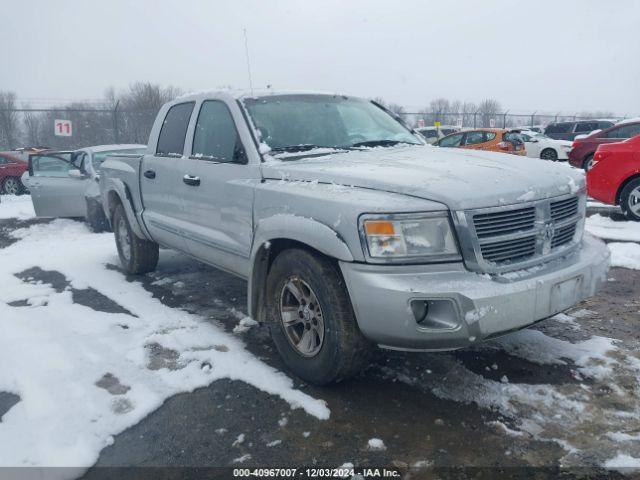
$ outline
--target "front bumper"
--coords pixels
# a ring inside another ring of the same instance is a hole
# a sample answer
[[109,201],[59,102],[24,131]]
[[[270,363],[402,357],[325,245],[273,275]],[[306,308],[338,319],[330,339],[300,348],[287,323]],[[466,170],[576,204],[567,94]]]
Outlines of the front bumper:
[[[609,251],[603,242],[585,233],[582,248],[568,256],[528,270],[495,276],[483,275],[469,272],[462,264],[444,264],[401,266],[363,264],[344,262],[340,263],[360,329],[367,338],[383,347],[402,350],[421,350],[426,351],[451,350],[465,347],[481,340],[520,329],[560,312],[595,294],[606,279],[609,263]],[[425,328],[416,322],[410,303],[416,300],[420,301],[451,302],[454,326],[445,328]]]

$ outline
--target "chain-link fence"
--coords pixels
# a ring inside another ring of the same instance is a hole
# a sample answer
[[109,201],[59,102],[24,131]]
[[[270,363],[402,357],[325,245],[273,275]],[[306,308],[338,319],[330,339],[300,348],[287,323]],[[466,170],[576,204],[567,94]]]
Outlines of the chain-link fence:
[[[20,108],[0,112],[0,122],[5,126],[0,130],[5,133],[0,135],[0,150],[7,150],[23,146],[41,146],[59,149],[73,149],[93,145],[116,143],[146,143],[158,110],[143,110],[119,109],[117,104],[112,108],[62,108],[58,109]],[[69,122],[69,131],[62,131],[55,126],[62,121]],[[3,113],[5,114],[4,123],[1,118]]]
[[[157,113],[157,109],[122,109],[117,102],[113,107],[79,108],[70,107],[58,108],[19,108],[8,110],[0,110],[0,151],[26,146],[40,146],[58,149],[72,149],[95,145],[114,143],[147,143],[148,137]],[[553,122],[583,120],[593,118],[576,115],[558,114],[552,115],[535,112],[528,114],[519,114],[504,112],[464,111],[460,112],[403,112],[399,114],[410,127],[432,126],[438,122],[443,126],[448,125],[469,128],[489,127],[504,128],[543,125]],[[55,122],[60,120],[71,121],[71,136],[59,136],[55,130]],[[614,117],[610,120],[622,120],[622,117]]]
[[[423,112],[401,112],[400,116],[409,126],[416,127],[432,126],[439,122],[442,126],[446,125],[467,128],[513,128],[531,126],[545,126],[550,123],[555,122],[586,120],[594,119],[594,117],[566,114],[544,114],[536,112],[529,114],[518,114],[506,112],[495,112],[491,113],[476,111],[474,112],[445,112],[441,113]],[[607,119],[615,122],[623,120],[625,117],[607,117]]]

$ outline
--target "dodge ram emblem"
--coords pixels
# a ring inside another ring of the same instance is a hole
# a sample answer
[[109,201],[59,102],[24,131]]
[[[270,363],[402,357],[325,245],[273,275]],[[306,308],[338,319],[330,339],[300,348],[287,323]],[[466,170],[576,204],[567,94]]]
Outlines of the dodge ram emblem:
[[554,224],[552,222],[548,222],[543,225],[543,226],[541,234],[542,238],[545,242],[551,241],[552,240],[554,236],[555,230]]

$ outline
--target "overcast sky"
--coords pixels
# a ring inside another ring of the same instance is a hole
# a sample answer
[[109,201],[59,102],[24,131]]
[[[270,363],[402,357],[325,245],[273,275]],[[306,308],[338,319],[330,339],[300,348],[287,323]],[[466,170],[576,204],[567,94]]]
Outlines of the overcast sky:
[[438,96],[475,102],[491,96],[513,111],[555,111],[611,110],[618,114],[640,115],[640,0],[565,0],[516,2],[499,0],[467,1],[352,0],[210,1],[117,0],[99,1],[61,0],[0,0],[0,42],[1,47],[0,90],[12,90],[22,99],[100,99],[109,85],[121,89],[137,80],[177,86],[186,91],[227,87],[248,88],[243,29],[247,28],[254,87],[270,84],[276,89],[317,90],[380,97],[415,110]]

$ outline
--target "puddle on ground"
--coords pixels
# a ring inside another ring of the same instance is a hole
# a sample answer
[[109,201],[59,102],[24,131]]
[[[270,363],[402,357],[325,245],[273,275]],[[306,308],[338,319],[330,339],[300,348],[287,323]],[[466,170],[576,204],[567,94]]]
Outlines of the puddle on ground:
[[113,395],[123,395],[127,393],[130,389],[130,387],[126,385],[123,385],[117,377],[110,373],[106,373],[102,378],[94,384],[98,387],[104,389]]
[[157,343],[153,343],[146,345],[149,360],[146,367],[151,370],[159,370],[165,368],[172,370],[178,370],[184,368],[183,364],[179,363],[180,354],[174,350],[166,348]]

